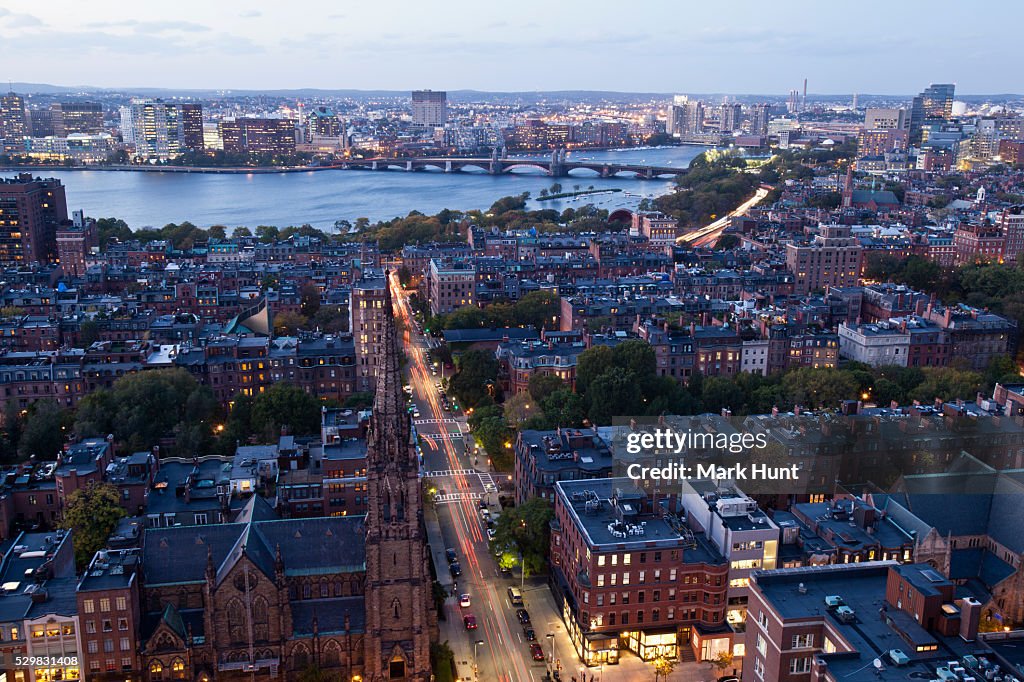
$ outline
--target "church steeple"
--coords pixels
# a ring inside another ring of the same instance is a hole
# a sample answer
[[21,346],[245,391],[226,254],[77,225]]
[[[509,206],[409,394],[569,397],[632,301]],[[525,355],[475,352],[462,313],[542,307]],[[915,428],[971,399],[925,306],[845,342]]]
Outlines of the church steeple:
[[422,510],[422,490],[419,478],[419,464],[411,438],[411,424],[402,389],[401,354],[390,290],[390,273],[386,273],[381,345],[383,354],[378,363],[374,401],[367,442],[366,591],[365,673],[368,679],[428,680],[430,676],[429,647],[431,634],[436,628],[436,617],[430,601],[431,585]]

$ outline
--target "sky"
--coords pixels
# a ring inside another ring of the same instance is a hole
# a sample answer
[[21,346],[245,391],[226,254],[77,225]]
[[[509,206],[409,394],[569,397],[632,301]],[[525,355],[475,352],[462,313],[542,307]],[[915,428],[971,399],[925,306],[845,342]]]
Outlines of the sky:
[[807,83],[810,94],[912,94],[933,82],[954,82],[962,94],[1024,93],[1024,71],[1018,43],[997,27],[1022,25],[1024,1],[986,0],[978,5],[947,0],[861,0],[854,2],[783,0],[708,2],[701,0],[399,0],[273,1],[185,0],[131,2],[102,0],[1,0],[0,5],[0,80],[112,88],[161,87],[184,89],[412,89],[520,91],[580,89],[643,92],[781,94]]

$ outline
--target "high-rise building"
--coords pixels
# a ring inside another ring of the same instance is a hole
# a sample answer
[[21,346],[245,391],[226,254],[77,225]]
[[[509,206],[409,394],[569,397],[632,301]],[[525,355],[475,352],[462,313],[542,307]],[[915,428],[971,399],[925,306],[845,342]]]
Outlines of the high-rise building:
[[130,106],[121,108],[121,123],[122,135],[126,143],[134,145],[136,157],[148,160],[166,160],[179,155],[183,149],[182,140],[181,111],[177,105],[160,100],[136,99]]
[[23,138],[28,135],[25,104],[22,96],[10,91],[7,95],[0,97],[0,138],[3,142],[4,148],[10,150],[19,150],[23,144]]
[[178,124],[180,128],[179,138],[183,149],[198,151],[204,149],[204,135],[202,106],[198,103],[184,103],[179,106]]
[[790,243],[786,245],[786,257],[787,269],[794,274],[794,293],[802,295],[817,290],[823,290],[829,287],[855,286],[859,276],[863,249],[857,239],[852,237],[850,227],[837,225],[822,225],[820,234],[808,245]]
[[691,100],[686,96],[676,96],[670,114],[669,124],[666,128],[667,132],[677,137],[682,137],[703,132],[704,120],[704,106],[701,100]]
[[352,285],[349,310],[350,321],[349,326],[355,343],[356,363],[356,392],[370,392],[374,390],[378,367],[383,355],[384,304],[387,286],[386,279],[378,272],[366,272],[361,279]]
[[311,140],[316,137],[327,137],[336,138],[341,136],[342,132],[342,126],[340,120],[330,108],[323,106],[315,108],[307,117],[307,140]]
[[291,119],[275,118],[239,118],[220,121],[220,129],[224,150],[228,152],[279,155],[289,155],[295,153],[295,123]]
[[719,112],[719,130],[723,133],[731,133],[739,128],[742,118],[742,106],[738,103],[726,103],[721,105]]
[[102,104],[91,102],[64,102],[51,105],[51,109],[58,113],[55,118],[56,135],[63,136],[79,133],[84,134],[96,134],[104,132],[104,113]]
[[447,121],[446,91],[419,90],[412,92],[412,121],[414,125],[423,126],[443,126]]
[[1006,262],[1016,263],[1018,258],[1024,251],[1024,206],[1014,206],[1003,210],[999,218],[999,224],[1002,229],[1005,241],[1003,257]]
[[85,218],[83,211],[78,210],[73,212],[73,219],[70,225],[65,224],[59,227],[56,232],[56,244],[58,259],[63,273],[72,277],[79,277],[84,276],[86,268],[86,259],[92,248],[99,246],[98,235],[98,229],[95,221]]
[[952,107],[955,88],[955,84],[932,84],[912,100],[910,120],[910,139],[913,144],[919,144],[922,140],[922,128],[925,122],[930,119],[949,119],[952,113]]
[[905,109],[901,108],[868,108],[865,113],[865,117],[864,130],[885,130],[894,129],[901,130],[909,128],[909,118]]
[[770,118],[770,105],[766,103],[760,103],[753,106],[751,110],[750,125],[750,133],[753,135],[762,136],[767,133],[768,125]]
[[59,117],[59,111],[55,111],[50,108],[45,109],[31,109],[27,110],[27,120],[28,136],[38,138],[60,135],[63,136],[59,129],[59,125],[57,120]]
[[59,226],[67,221],[67,211],[65,189],[58,179],[35,179],[31,174],[23,173],[12,179],[0,179],[0,263],[23,263],[52,262],[56,257],[56,232]]

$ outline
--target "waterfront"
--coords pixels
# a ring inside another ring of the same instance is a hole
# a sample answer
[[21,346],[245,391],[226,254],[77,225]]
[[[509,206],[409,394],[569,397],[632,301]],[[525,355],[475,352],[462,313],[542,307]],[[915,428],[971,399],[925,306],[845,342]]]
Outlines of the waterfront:
[[[592,203],[603,209],[635,208],[643,196],[655,196],[672,190],[672,179],[601,178],[582,170],[568,177],[554,179],[533,170],[494,176],[479,172],[462,173],[335,170],[281,173],[226,174],[43,170],[33,170],[34,174],[58,178],[66,185],[69,210],[83,209],[88,216],[123,218],[133,229],[189,220],[202,228],[219,223],[229,227],[266,225],[287,226],[307,223],[322,229],[330,229],[338,219],[353,222],[361,216],[374,221],[407,215],[412,210],[431,215],[445,208],[456,210],[487,209],[497,198],[529,191],[534,198],[556,181],[567,191],[573,191],[575,185],[600,189],[621,188],[622,192],[530,203],[529,207],[562,210]],[[706,148],[686,146],[613,150],[582,150],[570,153],[569,160],[609,161],[684,168]],[[25,169],[5,169],[0,174],[7,177]]]

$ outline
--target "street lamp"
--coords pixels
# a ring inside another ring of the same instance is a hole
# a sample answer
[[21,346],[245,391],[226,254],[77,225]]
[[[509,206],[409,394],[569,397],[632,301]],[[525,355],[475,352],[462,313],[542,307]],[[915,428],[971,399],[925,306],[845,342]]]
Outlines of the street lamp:
[[483,640],[476,640],[474,643],[474,676],[478,678],[478,647],[486,642]]
[[545,635],[548,641],[548,647],[549,651],[548,656],[548,669],[550,674],[551,663],[552,665],[554,658],[553,641],[555,636],[554,633],[548,633]]

